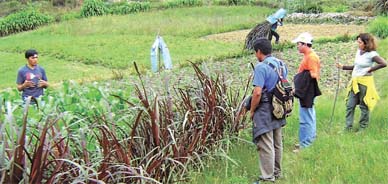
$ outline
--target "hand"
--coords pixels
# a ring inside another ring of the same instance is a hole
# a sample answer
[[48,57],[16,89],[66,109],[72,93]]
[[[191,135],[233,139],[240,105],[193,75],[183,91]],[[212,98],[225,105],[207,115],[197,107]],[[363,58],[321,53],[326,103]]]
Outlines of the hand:
[[43,80],[39,80],[38,87],[43,88],[48,86],[48,83],[47,82]]
[[25,80],[27,81],[24,81],[23,86],[23,88],[26,88],[35,87],[35,83],[29,80]]
[[367,71],[369,72],[367,73],[371,73],[372,71],[371,72],[372,68],[373,67],[369,67]]
[[335,62],[336,67],[340,69],[343,69],[343,64],[337,62],[336,64]]
[[250,111],[250,119],[253,120],[254,116],[254,112]]

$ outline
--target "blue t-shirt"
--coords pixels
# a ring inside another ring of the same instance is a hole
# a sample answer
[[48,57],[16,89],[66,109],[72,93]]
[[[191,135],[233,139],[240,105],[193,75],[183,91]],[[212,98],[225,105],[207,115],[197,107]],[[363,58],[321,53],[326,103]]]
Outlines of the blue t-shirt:
[[43,88],[39,87],[38,86],[39,80],[41,79],[48,82],[46,74],[44,69],[38,65],[33,69],[30,68],[26,65],[25,65],[18,70],[18,73],[16,83],[19,84],[23,84],[25,80],[30,80],[35,83],[35,87],[32,87],[23,89],[22,96],[23,100],[24,99],[29,96],[35,97],[36,98],[42,95],[43,95]]
[[[257,86],[262,88],[264,90],[262,91],[270,92],[274,89],[279,77],[277,73],[269,64],[266,64],[269,63],[273,64],[276,68],[280,68],[279,62],[282,62],[276,58],[272,56],[269,56],[265,58],[263,62],[258,63],[255,67],[254,72],[253,82],[253,86]],[[283,62],[283,78],[286,78],[288,73],[287,68]]]

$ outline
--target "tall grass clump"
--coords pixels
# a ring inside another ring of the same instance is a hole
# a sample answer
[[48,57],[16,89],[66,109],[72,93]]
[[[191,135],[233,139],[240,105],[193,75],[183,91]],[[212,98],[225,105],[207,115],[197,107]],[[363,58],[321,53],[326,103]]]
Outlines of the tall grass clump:
[[216,5],[224,5],[228,6],[239,5],[249,5],[254,4],[255,1],[253,0],[213,0],[212,3]]
[[287,1],[286,6],[291,12],[306,13],[321,13],[323,12],[323,8],[320,4],[319,1],[315,1],[297,0],[290,0],[292,1]]
[[377,1],[374,7],[374,11],[375,11],[379,14],[384,15],[388,15],[388,0],[377,0]]
[[370,32],[376,36],[381,37],[379,38],[384,38],[388,37],[388,17],[378,16],[380,17],[378,17],[370,23],[368,27],[368,31]]
[[202,0],[168,0],[164,2],[162,6],[164,8],[174,8],[183,7],[187,7],[202,6],[203,4]]
[[107,14],[109,11],[109,10],[103,1],[99,0],[85,0],[82,6],[81,11],[81,17],[99,16]]
[[111,13],[114,14],[122,15],[126,14],[142,12],[149,11],[150,9],[150,2],[138,2],[132,1],[130,2],[116,3],[112,4],[109,8]]
[[49,23],[53,21],[54,20],[51,16],[44,14],[38,12],[32,9],[27,10],[8,15],[3,19],[0,20],[0,36],[5,36],[11,34],[29,30],[32,30],[38,28],[38,27]]

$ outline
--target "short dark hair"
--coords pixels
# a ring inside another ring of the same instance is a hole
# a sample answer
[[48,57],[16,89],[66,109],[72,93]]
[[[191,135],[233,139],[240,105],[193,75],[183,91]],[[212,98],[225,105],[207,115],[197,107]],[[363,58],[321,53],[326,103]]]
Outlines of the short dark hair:
[[272,50],[272,46],[270,41],[266,38],[260,38],[256,40],[255,40],[253,44],[253,46],[256,53],[259,50],[265,55],[271,54]]
[[27,59],[32,56],[37,55],[38,55],[38,52],[37,51],[33,49],[30,49],[26,51],[25,54],[25,58]]

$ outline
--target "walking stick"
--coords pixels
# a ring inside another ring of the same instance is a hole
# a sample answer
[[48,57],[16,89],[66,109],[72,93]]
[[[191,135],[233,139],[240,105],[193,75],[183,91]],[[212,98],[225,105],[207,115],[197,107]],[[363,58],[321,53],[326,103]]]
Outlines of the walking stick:
[[[329,126],[330,124],[330,128],[331,127],[334,114],[336,103],[339,89],[340,77],[340,68],[337,68],[337,85],[336,89],[334,102],[331,115]],[[337,62],[337,57],[336,60]]]

